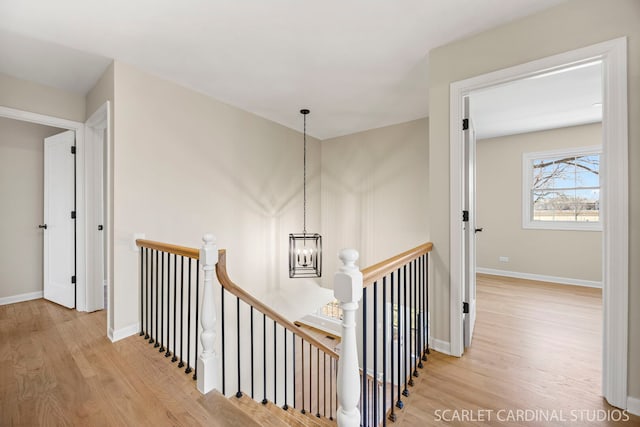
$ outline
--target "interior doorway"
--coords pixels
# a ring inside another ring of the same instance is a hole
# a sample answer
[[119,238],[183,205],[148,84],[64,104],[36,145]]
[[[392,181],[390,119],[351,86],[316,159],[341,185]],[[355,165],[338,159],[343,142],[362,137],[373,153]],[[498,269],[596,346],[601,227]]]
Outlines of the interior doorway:
[[627,155],[628,146],[627,115],[626,38],[621,38],[465,80],[453,83],[450,90],[451,156],[451,308],[451,353],[461,357],[464,347],[463,309],[465,264],[463,227],[460,214],[464,203],[463,183],[464,179],[463,120],[463,98],[476,90],[488,88],[524,78],[529,78],[600,60],[603,65],[603,132],[602,150],[604,161],[601,168],[602,184],[601,206],[602,210],[603,256],[603,381],[602,393],[609,403],[615,406],[625,408],[627,403],[628,260],[628,178]]
[[[110,239],[104,238],[108,219],[108,192],[106,175],[108,171],[108,147],[110,123],[109,110],[109,102],[106,102],[84,123],[0,106],[0,117],[50,126],[74,132],[76,141],[75,164],[76,173],[74,182],[76,206],[76,278],[75,289],[76,309],[80,311],[93,311],[102,309],[107,306],[107,316],[112,305],[112,296],[108,290],[109,270],[107,266],[110,261],[109,256]],[[111,304],[105,302],[106,297]],[[95,195],[99,189],[99,196]]]

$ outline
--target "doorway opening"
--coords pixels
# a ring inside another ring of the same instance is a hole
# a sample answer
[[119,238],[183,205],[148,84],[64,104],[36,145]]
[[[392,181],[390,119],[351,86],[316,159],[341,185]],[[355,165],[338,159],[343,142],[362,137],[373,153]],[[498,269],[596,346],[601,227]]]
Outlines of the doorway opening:
[[628,175],[627,156],[628,146],[627,115],[626,38],[621,38],[453,83],[450,90],[451,186],[451,353],[460,357],[464,350],[464,326],[463,307],[465,291],[464,276],[468,274],[465,263],[464,225],[460,218],[465,200],[463,188],[465,170],[463,145],[464,135],[461,124],[464,117],[464,98],[475,91],[493,87],[525,78],[531,78],[564,70],[570,67],[579,67],[598,60],[602,61],[603,75],[602,82],[603,94],[602,109],[603,113],[602,138],[601,191],[603,314],[603,370],[602,393],[609,403],[625,409],[627,396],[628,266]]
[[[106,102],[84,123],[0,106],[0,117],[25,122],[49,126],[73,132],[75,136],[74,164],[76,171],[75,176],[72,180],[75,188],[73,195],[75,199],[75,213],[68,213],[75,216],[75,236],[76,250],[74,306],[79,311],[89,311],[102,310],[106,305],[108,318],[113,304],[112,295],[108,292],[109,270],[106,266],[110,263],[109,255],[110,240],[105,238],[105,227],[108,222],[108,193],[105,189],[108,182],[105,177],[108,170],[107,161],[109,134],[109,103]],[[104,298],[109,298],[109,304]],[[95,196],[98,189],[99,195]]]

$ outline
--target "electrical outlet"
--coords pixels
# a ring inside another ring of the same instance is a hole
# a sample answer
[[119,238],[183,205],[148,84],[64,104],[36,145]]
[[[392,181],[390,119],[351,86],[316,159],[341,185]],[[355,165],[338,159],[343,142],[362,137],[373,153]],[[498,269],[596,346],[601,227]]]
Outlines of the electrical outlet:
[[505,256],[500,256],[499,259],[500,262],[504,262],[505,263],[509,262],[509,257]]

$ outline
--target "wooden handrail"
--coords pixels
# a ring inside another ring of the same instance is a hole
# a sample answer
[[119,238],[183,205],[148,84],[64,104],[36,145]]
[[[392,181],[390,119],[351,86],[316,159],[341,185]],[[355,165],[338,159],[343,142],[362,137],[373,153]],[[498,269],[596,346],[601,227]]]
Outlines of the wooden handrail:
[[338,359],[339,355],[321,342],[296,325],[273,310],[234,283],[229,277],[226,268],[226,250],[221,248],[218,252],[218,262],[216,265],[216,273],[219,281],[223,288],[243,301],[269,317],[285,328],[293,332],[299,337],[315,346],[334,359]]
[[194,259],[199,259],[199,251],[198,249],[159,242],[148,240],[141,239],[137,239],[135,244],[139,247],[142,247],[187,257]]
[[376,281],[382,278],[406,264],[423,255],[431,251],[433,246],[432,242],[428,242],[383,261],[362,270],[361,271],[363,275],[363,287],[367,287]]

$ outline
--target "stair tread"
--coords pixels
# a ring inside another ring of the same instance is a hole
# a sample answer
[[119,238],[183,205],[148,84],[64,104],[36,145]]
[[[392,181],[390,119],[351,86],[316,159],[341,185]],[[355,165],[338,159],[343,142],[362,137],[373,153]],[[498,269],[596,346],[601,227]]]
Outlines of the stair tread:
[[[280,408],[281,411],[286,412],[290,415],[297,420],[303,424],[300,425],[311,427],[334,427],[337,423],[326,418],[319,418],[312,414],[308,413],[304,414],[297,409],[290,408],[288,411],[284,411]],[[274,405],[273,404],[274,408],[279,408]]]
[[335,427],[336,422],[325,418],[318,418],[314,415],[301,413],[298,409],[290,408],[286,411],[282,408],[269,401],[264,405],[260,402],[254,400],[249,396],[244,394],[239,398],[233,396],[228,399],[233,405],[244,412],[261,425],[271,427],[289,426],[298,427]]
[[199,403],[211,414],[210,425],[217,427],[260,427],[262,424],[252,418],[251,414],[236,406],[220,393],[215,390],[199,398]]
[[234,405],[248,414],[262,426],[273,427],[285,427],[290,425],[281,417],[274,417],[272,413],[259,402],[255,401],[250,397],[244,394],[240,398],[233,396],[229,397],[229,401]]

